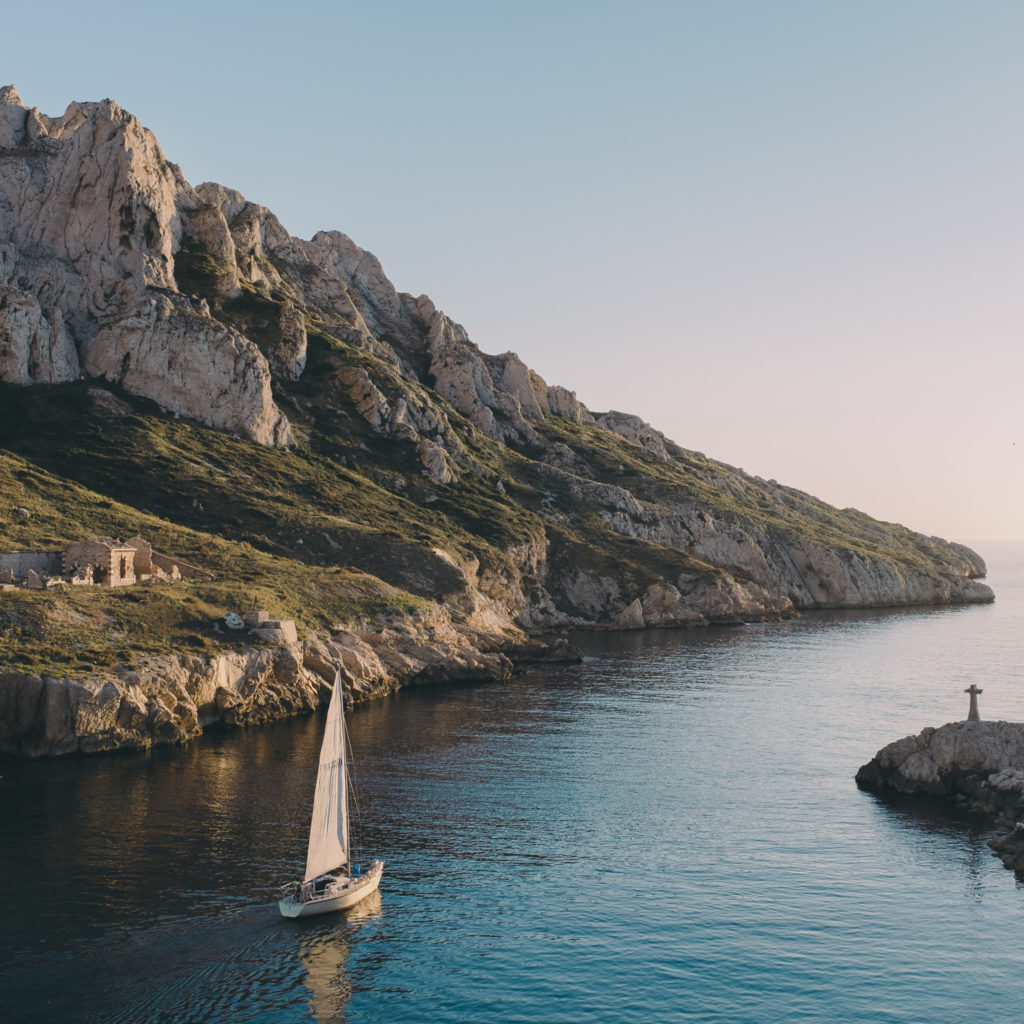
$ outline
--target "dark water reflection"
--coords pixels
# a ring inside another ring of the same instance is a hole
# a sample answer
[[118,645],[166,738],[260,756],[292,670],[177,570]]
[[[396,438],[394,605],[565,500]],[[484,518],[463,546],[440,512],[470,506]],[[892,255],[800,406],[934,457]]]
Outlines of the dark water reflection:
[[308,1002],[319,1007],[308,1019],[333,1019],[351,994],[344,966],[351,933],[380,916],[380,897],[366,901],[354,912],[301,925],[280,920],[272,903],[276,886],[301,871],[308,828],[311,776],[320,745],[320,719],[312,717],[271,728],[205,738],[185,748],[105,757],[4,764],[0,792],[4,839],[0,847],[0,869],[25,913],[5,916],[0,935],[0,958],[7,1004],[3,1019],[153,1021],[283,1019],[278,1015]]
[[350,717],[362,814],[361,847],[388,862],[380,896],[349,915],[287,923],[273,907],[276,886],[301,870],[322,719],[312,717],[151,753],[2,765],[0,862],[9,900],[0,928],[0,981],[3,1021],[339,1021],[354,1022],[543,1021],[1017,1021],[1024,998],[1020,929],[1024,892],[987,850],[983,828],[916,807],[885,805],[854,787],[855,769],[889,740],[963,715],[966,685],[979,683],[985,717],[1024,720],[1024,677],[1017,653],[1024,616],[1024,571],[1008,556],[998,604],[982,608],[812,615],[798,622],[696,632],[583,636],[585,665],[539,670],[505,685],[422,689],[356,710]]

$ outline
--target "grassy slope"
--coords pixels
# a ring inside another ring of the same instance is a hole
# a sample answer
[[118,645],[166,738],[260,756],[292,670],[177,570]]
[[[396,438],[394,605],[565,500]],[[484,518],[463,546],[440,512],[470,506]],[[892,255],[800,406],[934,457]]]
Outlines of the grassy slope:
[[640,500],[655,506],[701,505],[723,518],[763,531],[769,536],[798,535],[822,546],[872,557],[883,556],[903,564],[929,568],[932,563],[927,539],[899,525],[882,523],[854,509],[839,510],[801,491],[764,484],[698,453],[675,448],[672,463],[665,463],[616,434],[589,424],[576,424],[549,416],[541,430],[550,441],[565,443],[587,460],[595,479],[628,489]]

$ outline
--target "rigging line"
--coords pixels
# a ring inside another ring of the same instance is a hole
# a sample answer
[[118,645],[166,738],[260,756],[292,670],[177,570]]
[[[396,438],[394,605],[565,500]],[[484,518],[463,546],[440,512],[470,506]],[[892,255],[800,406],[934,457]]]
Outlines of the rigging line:
[[357,789],[355,776],[354,759],[352,756],[352,748],[349,730],[347,723],[347,717],[343,712],[342,723],[346,754],[345,762],[348,768],[348,781],[356,818],[361,818],[361,810],[359,806]]

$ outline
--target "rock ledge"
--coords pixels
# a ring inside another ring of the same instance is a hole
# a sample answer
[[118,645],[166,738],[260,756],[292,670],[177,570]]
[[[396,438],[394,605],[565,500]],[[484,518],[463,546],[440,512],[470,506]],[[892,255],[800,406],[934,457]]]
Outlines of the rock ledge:
[[941,798],[959,808],[984,815],[1007,833],[991,840],[990,845],[1007,867],[1024,877],[1024,788],[1024,723],[976,721],[962,721],[924,730],[916,736],[908,736],[885,746],[856,773],[856,782],[860,788],[880,795],[903,794]]

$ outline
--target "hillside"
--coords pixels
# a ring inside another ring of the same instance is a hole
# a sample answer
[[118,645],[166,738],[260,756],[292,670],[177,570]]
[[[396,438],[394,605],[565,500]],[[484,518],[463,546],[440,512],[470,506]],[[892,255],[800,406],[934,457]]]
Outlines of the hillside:
[[[206,664],[255,657],[248,643],[211,632],[210,623],[228,611],[261,606],[296,620],[305,642],[294,656],[305,697],[265,702],[249,667],[240,669],[247,711],[233,703],[235,721],[255,720],[318,702],[318,676],[342,666],[363,696],[443,673],[501,675],[527,635],[583,627],[679,626],[785,617],[812,608],[954,603],[992,600],[980,558],[967,549],[844,509],[685,450],[630,414],[591,412],[567,388],[550,386],[512,353],[486,355],[430,299],[396,292],[375,258],[335,231],[294,239],[268,210],[219,185],[190,186],[150,133],[114,102],[74,103],[57,119],[28,108],[9,86],[0,98],[0,552],[60,548],[77,539],[143,533],[156,546],[208,571],[209,580],[163,589],[14,591],[0,596],[0,693],[0,720],[12,723],[0,748],[53,752],[40,737],[40,697],[26,698],[24,678],[80,680],[92,701],[105,683],[160,687],[185,655]],[[194,721],[176,739],[226,715],[182,682]],[[145,681],[122,682],[150,658],[164,659]],[[146,743],[145,725],[130,732],[128,743]],[[107,743],[119,746],[116,708]]]

